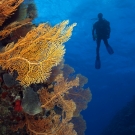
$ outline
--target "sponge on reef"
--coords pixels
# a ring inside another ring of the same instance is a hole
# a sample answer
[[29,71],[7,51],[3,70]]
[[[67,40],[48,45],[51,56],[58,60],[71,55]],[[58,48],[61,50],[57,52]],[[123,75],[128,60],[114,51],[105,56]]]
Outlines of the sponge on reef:
[[22,100],[22,105],[23,111],[31,115],[34,115],[39,113],[43,110],[42,109],[40,106],[40,102],[38,96],[39,95],[35,92],[33,90],[31,87],[27,87],[27,89],[26,87],[23,94],[24,96]]

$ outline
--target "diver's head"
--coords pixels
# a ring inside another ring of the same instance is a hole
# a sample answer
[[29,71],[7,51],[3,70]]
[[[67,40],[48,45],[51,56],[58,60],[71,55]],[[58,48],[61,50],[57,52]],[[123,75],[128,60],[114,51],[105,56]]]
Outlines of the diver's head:
[[98,16],[99,19],[102,19],[103,15],[102,13],[99,13]]

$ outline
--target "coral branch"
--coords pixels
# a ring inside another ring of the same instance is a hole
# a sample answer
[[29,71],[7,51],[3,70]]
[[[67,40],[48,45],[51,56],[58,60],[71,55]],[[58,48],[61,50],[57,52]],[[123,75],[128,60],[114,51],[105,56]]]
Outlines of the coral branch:
[[49,90],[44,88],[38,90],[38,92],[42,106],[41,104],[41,107],[47,109],[45,110],[49,110],[49,115],[44,114],[42,115],[40,114],[36,116],[37,115],[33,115],[25,114],[25,120],[20,122],[19,124],[14,127],[12,127],[12,130],[16,129],[16,131],[22,126],[24,125],[24,121],[25,122],[27,133],[34,135],[73,135],[77,135],[77,134],[73,128],[73,123],[69,122],[72,119],[74,111],[75,111],[76,107],[75,102],[74,104],[73,100],[65,100],[64,98],[64,94],[69,92],[67,91],[72,88],[74,86],[78,86],[79,84],[79,78],[77,78],[71,81],[64,80],[64,78],[61,73],[60,75],[57,76],[55,80],[56,81],[56,85],[54,86],[54,90],[53,92],[49,92]]
[[13,12],[17,10],[18,6],[25,0],[1,0],[0,5],[0,26],[2,26],[3,22],[9,17],[13,14]]
[[66,107],[66,108],[73,109],[72,106],[72,102],[70,99],[68,104],[65,102],[68,102],[64,100],[64,93],[68,93],[68,90],[72,88],[74,86],[78,86],[79,84],[79,78],[77,78],[74,80],[69,82],[66,80],[64,80],[64,76],[63,78],[62,74],[59,74],[56,79],[55,81],[57,82],[54,87],[54,92],[49,93],[46,88],[45,90],[44,88],[38,91],[42,105],[41,107],[48,109],[52,109],[55,105],[58,105],[58,107],[60,103],[63,107],[65,103]]
[[77,133],[77,135],[85,135],[86,125],[86,123],[82,116],[82,115],[77,116],[79,117],[73,117],[71,121],[74,125],[74,128]]
[[24,21],[14,22],[10,24],[6,27],[5,26],[4,30],[0,31],[0,40],[4,39],[6,37],[14,31],[25,25],[30,24],[31,24],[31,19],[27,18],[28,19],[22,20]]
[[9,69],[12,73],[15,69],[18,73],[17,81],[18,80],[20,81],[22,85],[24,85],[28,86],[33,83],[37,83],[45,81],[50,75],[52,67],[58,65],[62,59],[65,52],[65,50],[63,44],[65,42],[69,39],[72,33],[73,27],[77,24],[72,24],[71,26],[67,27],[65,26],[68,24],[68,20],[63,22],[53,27],[51,27],[47,24],[41,24],[36,28],[27,33],[25,37],[20,39],[15,45],[11,44],[8,46],[12,45],[13,47],[9,50],[5,52],[0,54],[0,65],[1,65],[3,69]]

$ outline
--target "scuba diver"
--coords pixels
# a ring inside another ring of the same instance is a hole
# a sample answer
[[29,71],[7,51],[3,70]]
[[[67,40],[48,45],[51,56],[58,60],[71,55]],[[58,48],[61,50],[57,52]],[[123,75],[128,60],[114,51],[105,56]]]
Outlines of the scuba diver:
[[95,41],[95,39],[97,44],[96,51],[96,56],[95,67],[96,69],[100,69],[101,65],[99,53],[99,51],[101,40],[103,40],[107,50],[109,54],[113,54],[114,52],[110,45],[108,44],[108,40],[110,36],[110,30],[111,32],[110,27],[110,22],[104,19],[103,18],[103,14],[101,13],[98,14],[98,19],[99,19],[98,21],[94,23],[92,31],[93,40]]

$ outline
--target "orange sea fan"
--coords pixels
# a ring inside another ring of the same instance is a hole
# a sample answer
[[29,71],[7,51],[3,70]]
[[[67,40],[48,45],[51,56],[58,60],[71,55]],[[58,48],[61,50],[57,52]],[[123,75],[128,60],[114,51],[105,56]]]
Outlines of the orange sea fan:
[[74,116],[77,117],[79,116],[81,111],[86,109],[87,107],[88,102],[90,102],[92,98],[92,96],[91,92],[89,88],[84,89],[83,87],[86,82],[87,84],[88,79],[84,76],[80,75],[82,74],[77,74],[77,76],[79,79],[79,85],[78,87],[74,87],[70,89],[68,93],[65,94],[65,99],[69,99],[67,100],[72,99],[76,104],[76,110],[74,112]]
[[24,38],[19,39],[17,43],[13,44],[14,43],[9,44],[7,48],[12,48],[7,51],[0,53],[0,65],[1,65],[3,69],[9,69],[12,73],[15,69],[18,73],[17,81],[18,79],[22,85],[28,86],[33,83],[37,83],[45,81],[50,76],[52,67],[58,65],[62,59],[64,55],[65,51],[63,43],[67,41],[70,37],[72,33],[73,27],[77,24],[75,23],[68,27],[65,26],[68,24],[68,21],[63,21],[63,22],[53,27],[52,27],[48,24],[41,24],[36,28],[33,29],[29,32],[27,34]]
[[58,106],[60,105],[60,107],[63,106],[63,108],[67,109],[65,110],[69,109],[69,112],[74,111],[75,111],[74,102],[71,100],[67,100],[67,102],[64,98],[64,94],[68,93],[68,89],[69,90],[74,86],[78,86],[79,84],[79,78],[77,78],[73,80],[68,82],[67,80],[64,80],[64,78],[62,74],[60,74],[56,77],[55,82],[56,80],[56,85],[55,83],[53,90],[54,88],[54,91],[50,93],[51,92],[47,92],[49,91],[45,88],[40,89],[38,92],[40,96],[40,100],[42,105],[40,106],[43,108],[45,108],[49,110],[53,108],[54,108],[55,105],[59,105]]
[[[68,91],[68,90],[75,86],[78,86],[79,84],[79,78],[73,79],[75,80],[69,81],[65,80],[62,74],[60,74],[56,77],[55,81],[56,83],[53,89],[55,90],[51,92],[46,88],[43,88],[39,90],[38,91],[41,103],[41,107],[44,108],[50,112],[48,116],[45,115],[45,112],[35,115],[30,115],[25,113],[25,119],[20,121],[17,125],[12,126],[11,128],[13,131],[17,131],[19,129],[17,128],[22,128],[26,125],[27,134],[28,133],[31,135],[77,135],[76,131],[74,129],[74,124],[69,121],[73,118],[73,114],[76,108],[75,102],[72,101],[74,100],[65,100],[64,98],[64,94],[69,92]],[[55,110],[55,106],[61,108],[61,113],[56,113]]]
[[[57,120],[53,120],[60,122],[59,126],[56,127],[55,130],[54,134],[59,135],[66,135],[70,134],[71,135],[76,135],[76,133],[73,129],[73,124],[69,122],[72,119],[74,111],[75,111],[76,107],[75,102],[74,104],[73,100],[65,100],[64,98],[64,94],[69,92],[67,91],[72,88],[74,86],[78,86],[79,84],[79,78],[73,79],[75,80],[69,81],[65,80],[62,74],[59,74],[56,78],[55,80],[56,84],[54,86],[54,91],[52,92],[47,92],[49,91],[45,88],[43,88],[38,91],[41,103],[41,107],[42,107],[48,110],[53,110],[55,107],[56,106],[60,107],[62,110],[61,122]],[[57,116],[56,113],[55,116]],[[53,127],[52,125],[51,129]],[[54,114],[53,112],[52,114]],[[58,125],[58,123],[56,124]]]
[[21,120],[17,125],[13,125],[11,128],[11,130],[14,132],[19,130],[17,129],[21,129],[24,128],[25,125],[26,129],[26,130],[29,135],[77,135],[76,131],[74,129],[74,124],[70,122],[61,122],[60,119],[61,116],[56,114],[52,111],[50,115],[46,118],[40,118],[26,114],[25,115],[25,120]]
[[67,122],[61,122],[60,119],[60,115],[58,115],[53,112],[49,117],[42,119],[38,118],[40,119],[35,120],[35,118],[31,116],[26,115],[26,125],[27,133],[29,133],[31,135],[77,135],[76,131],[72,128],[74,128],[74,124],[70,122],[69,123]]
[[64,60],[63,60],[59,63],[60,64],[52,68],[51,74],[49,78],[48,78],[46,82],[48,85],[52,84],[53,81],[54,83],[54,81],[57,76],[57,75],[62,73],[62,69],[64,65]]
[[82,115],[77,116],[79,117],[73,117],[71,121],[74,125],[74,129],[77,133],[77,135],[85,135],[86,125],[86,124],[85,120],[84,120]]
[[16,21],[12,23],[7,26],[1,31],[0,32],[0,40],[4,39],[5,38],[10,34],[12,34],[12,32],[13,32],[21,27],[29,24],[30,26],[31,22],[31,20],[32,19],[28,18],[21,21],[16,22],[18,21]]
[[[67,64],[64,64],[63,70],[63,74],[64,78],[68,78],[69,76],[70,75],[74,73],[75,72],[74,68],[73,68]],[[80,84],[80,79],[79,82]]]
[[1,0],[0,3],[0,26],[2,26],[2,25],[6,19],[12,15],[15,10],[16,12],[17,7],[25,0]]

